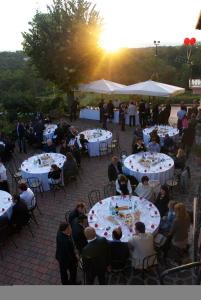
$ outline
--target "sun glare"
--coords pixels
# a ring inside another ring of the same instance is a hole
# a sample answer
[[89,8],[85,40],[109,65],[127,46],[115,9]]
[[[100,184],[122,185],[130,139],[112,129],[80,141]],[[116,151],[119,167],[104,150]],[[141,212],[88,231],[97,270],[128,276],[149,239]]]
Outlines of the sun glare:
[[119,38],[115,33],[115,32],[111,30],[107,30],[102,32],[100,40],[100,45],[105,51],[110,52],[115,52],[119,50],[122,46],[121,40],[119,40]]

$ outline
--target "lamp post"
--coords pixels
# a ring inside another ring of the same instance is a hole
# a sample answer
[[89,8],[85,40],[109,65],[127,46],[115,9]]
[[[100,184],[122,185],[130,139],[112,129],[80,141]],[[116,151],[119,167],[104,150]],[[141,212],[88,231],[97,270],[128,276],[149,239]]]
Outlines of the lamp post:
[[160,41],[156,41],[155,39],[154,43],[155,47],[155,56],[159,55],[158,54],[158,46],[160,45]]

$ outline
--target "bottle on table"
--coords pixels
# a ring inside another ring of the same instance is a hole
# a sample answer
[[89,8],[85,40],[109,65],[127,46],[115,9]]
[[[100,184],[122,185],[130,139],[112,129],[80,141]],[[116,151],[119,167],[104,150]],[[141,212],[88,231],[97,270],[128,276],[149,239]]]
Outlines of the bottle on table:
[[119,208],[116,202],[115,211],[115,212],[117,216],[119,212]]

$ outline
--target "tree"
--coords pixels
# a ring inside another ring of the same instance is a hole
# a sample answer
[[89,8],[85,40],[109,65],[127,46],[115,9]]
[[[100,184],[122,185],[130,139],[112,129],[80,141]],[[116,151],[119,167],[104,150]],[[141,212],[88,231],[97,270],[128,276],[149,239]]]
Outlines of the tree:
[[92,79],[95,72],[96,65],[102,54],[101,49],[98,44],[102,21],[94,6],[89,2],[82,0],[53,0],[53,5],[47,8],[48,10],[46,14],[37,11],[33,19],[30,23],[31,27],[27,33],[23,33],[24,42],[23,47],[26,54],[31,58],[31,62],[35,65],[41,77],[49,80],[55,84],[62,90],[72,97],[72,91],[78,84]]

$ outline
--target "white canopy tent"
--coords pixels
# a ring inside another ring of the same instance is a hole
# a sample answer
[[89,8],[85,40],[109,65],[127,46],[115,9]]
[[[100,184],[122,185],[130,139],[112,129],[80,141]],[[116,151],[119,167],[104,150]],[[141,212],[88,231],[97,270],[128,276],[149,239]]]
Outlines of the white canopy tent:
[[103,94],[108,94],[117,93],[115,92],[117,89],[120,90],[126,87],[126,85],[124,85],[110,81],[102,79],[103,80],[94,81],[88,84],[80,84],[78,88],[79,91],[84,92],[91,92]]
[[147,80],[149,81],[142,82],[128,86],[124,87],[126,88],[115,89],[115,93],[122,94],[129,94],[140,95],[155,96],[168,97],[173,96],[184,93],[186,89],[179,87],[162,83],[153,81],[151,80]]

